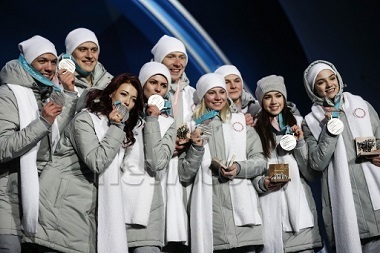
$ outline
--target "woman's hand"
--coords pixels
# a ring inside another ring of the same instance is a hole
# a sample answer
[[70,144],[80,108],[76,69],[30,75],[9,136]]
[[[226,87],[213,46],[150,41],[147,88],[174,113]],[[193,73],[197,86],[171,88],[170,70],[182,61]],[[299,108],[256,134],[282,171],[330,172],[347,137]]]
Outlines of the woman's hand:
[[203,132],[199,129],[195,129],[192,133],[191,131],[190,137],[192,144],[198,146],[203,146],[204,144],[204,142],[202,138],[202,134]]
[[[372,156],[367,158],[367,159],[371,160],[372,163],[376,166],[380,167],[380,153],[379,154],[379,155]],[[376,152],[380,152],[379,150]]]
[[224,167],[220,167],[220,172],[221,176],[227,179],[232,180],[236,177],[236,175],[238,172],[239,167],[237,163],[231,163],[233,164],[226,168]]
[[304,136],[303,133],[302,128],[300,126],[296,125],[292,126],[290,129],[294,134],[294,136],[298,142],[299,141],[302,140]]
[[270,177],[265,177],[264,182],[264,184],[267,190],[270,191],[275,191],[280,189],[283,185],[282,183],[275,183],[271,182]]
[[122,123],[122,119],[123,119],[122,115],[120,114],[115,106],[113,106],[113,110],[109,113],[109,120],[112,122],[118,123]]
[[161,112],[157,106],[155,105],[148,105],[146,109],[146,114],[149,116],[154,116],[158,117],[161,113]]

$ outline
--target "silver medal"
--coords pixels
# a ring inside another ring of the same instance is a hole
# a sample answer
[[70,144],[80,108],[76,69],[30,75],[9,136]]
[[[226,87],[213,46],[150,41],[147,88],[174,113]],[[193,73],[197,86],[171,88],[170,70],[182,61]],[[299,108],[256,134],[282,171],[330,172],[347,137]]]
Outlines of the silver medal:
[[161,110],[164,108],[165,102],[162,96],[161,96],[157,94],[153,94],[155,95],[151,95],[148,100],[148,105],[156,105],[160,111]]
[[58,67],[60,69],[65,69],[70,72],[73,73],[74,73],[76,68],[75,65],[74,61],[70,60],[72,59],[64,58],[66,59],[63,59],[59,62]]
[[280,145],[284,150],[289,151],[293,150],[295,148],[297,141],[296,143],[296,138],[291,134],[285,134],[285,135],[281,137],[280,141]]
[[342,133],[344,129],[344,125],[342,121],[340,119],[336,118],[332,118],[328,121],[327,126],[327,128],[330,133],[334,135],[338,135]]

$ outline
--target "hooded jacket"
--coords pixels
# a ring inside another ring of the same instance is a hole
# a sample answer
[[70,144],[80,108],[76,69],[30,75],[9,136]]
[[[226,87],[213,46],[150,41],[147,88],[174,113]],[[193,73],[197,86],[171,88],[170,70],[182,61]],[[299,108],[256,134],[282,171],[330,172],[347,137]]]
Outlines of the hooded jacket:
[[[318,63],[324,63],[328,65],[335,71],[339,84],[340,89],[337,95],[343,95],[339,116],[345,127],[341,135],[343,139],[348,161],[341,161],[348,163],[352,194],[354,199],[356,213],[360,236],[362,240],[374,237],[380,235],[380,210],[373,210],[372,204],[368,190],[368,185],[363,170],[362,164],[363,160],[356,158],[356,151],[354,143],[354,139],[348,124],[346,113],[342,108],[344,101],[345,92],[342,91],[345,86],[341,76],[332,63],[325,61],[319,60],[310,64],[304,73],[304,83],[306,91],[308,95],[314,104],[322,106],[333,106],[335,101],[325,98],[321,98],[316,95],[311,88],[307,80],[308,73],[313,66]],[[327,131],[326,125],[324,125],[318,139],[314,137],[305,119],[302,124],[305,139],[308,144],[309,150],[309,164],[312,169],[323,172],[321,184],[322,192],[322,213],[330,246],[335,246],[334,230],[332,220],[331,202],[328,181],[328,166],[336,150],[339,135],[335,136],[331,134]],[[368,110],[373,131],[377,141],[377,147],[380,143],[380,136],[379,119],[378,115],[372,106],[368,102],[364,102],[368,105]],[[335,100],[339,96],[335,96]]]

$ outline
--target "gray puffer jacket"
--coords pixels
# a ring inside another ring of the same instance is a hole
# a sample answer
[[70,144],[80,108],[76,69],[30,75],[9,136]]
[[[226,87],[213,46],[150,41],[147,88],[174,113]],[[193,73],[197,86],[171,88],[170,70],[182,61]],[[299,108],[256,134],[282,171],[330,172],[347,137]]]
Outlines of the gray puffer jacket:
[[[144,143],[145,165],[145,172],[155,178],[155,183],[150,187],[154,187],[153,198],[151,205],[148,223],[146,227],[134,224],[126,224],[128,244],[129,247],[155,246],[160,248],[164,246],[165,216],[165,209],[162,188],[160,178],[157,174],[159,172],[164,172],[168,167],[171,158],[174,152],[176,136],[177,132],[174,121],[161,138],[160,124],[157,117],[147,116],[143,135]],[[166,120],[170,123],[170,118]],[[147,201],[142,199],[139,201]]]
[[[341,106],[339,116],[344,125],[344,131],[340,134],[343,138],[345,148],[348,161],[341,161],[348,163],[352,194],[354,199],[355,208],[357,216],[357,222],[359,227],[360,239],[366,239],[380,235],[380,210],[374,211],[368,190],[367,182],[363,171],[362,162],[366,160],[356,159],[356,149],[353,136],[349,128],[346,113]],[[308,144],[309,150],[309,164],[312,169],[323,172],[321,187],[322,187],[322,204],[323,208],[322,213],[330,245],[335,246],[334,230],[332,221],[331,202],[328,181],[328,165],[332,158],[333,158],[338,139],[338,136],[331,135],[326,128],[326,125],[323,125],[319,138],[314,137],[305,119],[302,125],[304,133],[305,139]],[[314,62],[305,70],[304,77],[304,81],[306,92],[314,103],[318,105],[326,104],[331,102],[316,96],[311,89],[307,81],[307,75],[311,67],[320,62],[327,64],[335,71],[339,82],[340,90],[338,95],[344,95],[343,90],[345,86],[339,73],[333,64],[329,62],[320,60]],[[378,115],[372,106],[366,102],[368,107],[372,129],[377,141],[377,146],[380,146],[380,134],[379,119]]]
[[104,89],[111,81],[113,77],[109,72],[107,72],[103,65],[99,62],[98,62],[95,67],[94,71],[91,74],[92,82],[92,86],[89,84],[85,77],[81,76],[79,73],[75,72],[75,82],[76,90],[78,91],[79,99],[77,103],[77,109],[76,107],[77,112],[81,111],[85,106],[86,100],[86,96],[88,91],[93,88],[100,89]]
[[[298,252],[306,250],[315,250],[323,246],[321,235],[319,230],[317,210],[313,195],[310,187],[308,183],[317,179],[319,179],[320,173],[311,169],[308,165],[308,148],[305,140],[297,141],[296,147],[290,151],[286,151],[278,147],[272,151],[271,156],[268,160],[268,166],[272,163],[281,163],[278,159],[290,155],[297,163],[300,176],[300,182],[304,191],[307,202],[314,219],[314,226],[301,229],[298,233],[291,231],[282,231],[282,235],[284,252]],[[272,193],[266,189],[264,185],[264,179],[268,174],[267,170],[262,176],[256,177],[253,181],[254,186],[259,193],[260,197],[267,195]],[[266,214],[263,209],[263,217],[267,216],[272,217],[277,216],[270,212],[277,212],[281,210],[269,210]],[[276,139],[280,140],[284,133],[284,131],[280,132],[276,132],[273,128],[273,133]],[[295,116],[295,117],[299,126],[301,123],[303,118],[300,116]],[[292,180],[286,184],[293,184]],[[278,191],[284,191],[283,187]],[[282,223],[277,225],[282,227]],[[289,200],[283,200],[286,202]],[[265,227],[265,221],[263,225]],[[264,250],[265,248],[265,242],[264,244]]]
[[85,78],[77,73],[76,71],[75,76],[75,85],[78,89],[78,93],[81,94],[83,90],[92,87],[102,89],[108,85],[113,77],[109,72],[107,72],[103,65],[99,62],[98,62],[95,67],[94,71],[91,73],[92,83],[93,84],[91,87]]
[[[0,234],[6,234],[21,235],[20,220],[22,216],[21,211],[21,197],[19,176],[20,170],[20,157],[34,147],[40,140],[40,146],[37,155],[37,167],[40,172],[52,157],[51,132],[51,128],[47,122],[40,117],[32,122],[25,128],[20,130],[19,110],[16,98],[12,91],[6,84],[15,84],[32,89],[40,112],[43,106],[42,93],[49,92],[49,88],[36,82],[22,67],[17,60],[11,60],[2,69],[0,73],[1,84],[0,89],[0,190]],[[65,105],[62,112],[57,118],[60,133],[73,117],[77,100],[76,96],[69,95],[64,92],[65,98]]]
[[[239,226],[235,225],[229,182],[221,182],[218,174],[213,172],[212,179],[212,218],[213,246],[214,250],[222,250],[242,247],[247,246],[257,246],[263,244],[262,237],[262,225],[248,226]],[[240,171],[235,178],[253,178],[264,173],[266,162],[263,156],[261,142],[256,130],[249,126],[247,126],[246,156],[248,160],[236,162],[240,165]],[[205,150],[203,147],[199,148],[192,145],[187,150],[179,156],[179,174],[181,182],[188,184],[194,181],[196,174],[202,172],[199,172]],[[208,141],[210,150],[211,157],[217,157],[225,163],[227,160],[223,135],[222,120],[217,116],[210,121],[209,125],[212,129],[212,135]],[[258,206],[259,212],[261,214],[260,206]]]
[[32,242],[63,252],[96,252],[96,215],[98,184],[98,175],[108,167],[119,150],[126,135],[121,127],[111,124],[103,139],[99,141],[90,115],[86,110],[77,114],[64,131],[52,160],[46,166],[40,177],[40,190],[39,223],[37,234],[32,238],[25,238]]

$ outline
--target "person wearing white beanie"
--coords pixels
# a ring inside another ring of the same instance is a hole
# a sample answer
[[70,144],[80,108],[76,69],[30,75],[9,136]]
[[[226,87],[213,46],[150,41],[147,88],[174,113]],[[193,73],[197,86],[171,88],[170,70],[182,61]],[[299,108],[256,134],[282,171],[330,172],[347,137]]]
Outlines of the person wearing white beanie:
[[261,108],[259,104],[252,94],[245,88],[243,79],[241,74],[237,67],[233,65],[226,64],[221,66],[217,68],[214,72],[220,74],[224,77],[226,83],[229,96],[233,102],[232,106],[238,111],[243,112],[246,116],[247,124],[254,125],[254,118],[257,114]]
[[[54,44],[48,40],[38,35],[36,35],[26,40],[19,43],[18,47],[21,54],[23,54],[27,62],[30,64],[39,56],[43,54],[48,53],[53,54],[57,59],[57,52]],[[35,46],[38,45],[40,46]]]
[[[144,86],[150,77],[156,75],[161,75],[166,79],[167,89],[169,84],[171,83],[171,78],[170,73],[166,66],[161,63],[157,62],[146,62],[141,68],[139,74],[139,79],[142,85],[143,86]],[[162,94],[165,95],[165,94],[166,93]]]
[[[147,62],[141,67],[138,77],[142,86],[144,103],[144,124],[134,129],[139,134],[136,137],[136,144],[130,147],[130,156],[125,158],[125,166],[121,168],[124,172],[121,181],[125,203],[127,216],[126,221],[127,225],[126,229],[129,247],[129,252],[161,252],[161,247],[170,239],[165,235],[168,214],[166,209],[168,201],[173,201],[167,193],[167,185],[173,188],[174,180],[167,183],[168,174],[172,173],[170,168],[172,156],[174,151],[177,132],[174,119],[168,115],[167,104],[164,98],[168,90],[169,84],[171,79],[169,71],[166,66],[158,62]],[[144,175],[141,184],[131,185],[131,178],[136,177],[136,170],[137,174]],[[133,156],[134,153],[139,153],[143,161],[147,161],[145,165]],[[180,206],[182,199],[175,199]],[[180,212],[176,208],[175,213]],[[174,220],[173,215],[169,219]]]
[[193,96],[195,89],[190,86],[190,82],[185,73],[185,69],[188,63],[188,57],[184,43],[178,39],[174,37],[166,35],[163,35],[152,48],[151,52],[153,56],[153,61],[163,63],[168,69],[171,76],[171,81],[168,95],[173,108],[172,112],[175,120],[178,127],[191,118],[191,113],[194,108]]
[[[113,76],[109,73],[99,61],[100,46],[97,37],[94,32],[86,28],[81,27],[73,30],[68,33],[65,39],[66,54],[61,55],[61,58],[69,58],[74,61],[76,66],[75,71],[76,80],[75,81],[75,85],[79,95],[81,95],[85,89],[92,87],[102,89],[109,84]],[[82,97],[77,109],[80,110],[84,105]]]
[[[169,35],[163,34],[158,40],[151,50],[152,56],[152,61],[159,62],[165,65],[169,71],[171,76],[171,81],[167,95],[172,108],[171,113],[175,121],[176,127],[179,128],[183,126],[185,122],[190,121],[195,107],[196,102],[194,100],[196,95],[194,87],[190,86],[190,81],[185,72],[185,70],[189,60],[185,44],[179,39]],[[163,249],[164,252],[187,252],[190,248],[183,243],[178,241],[179,242],[171,242],[170,245],[166,245]],[[176,144],[176,148],[174,154],[176,160],[185,148],[185,145],[178,140]],[[186,193],[187,189],[184,185],[182,190],[179,194],[183,197],[185,206],[187,206]]]
[[39,172],[51,158],[59,138],[59,133],[74,116],[77,97],[74,93],[74,75],[63,70],[56,71],[57,65],[57,54],[54,44],[40,35],[36,35],[19,43],[18,48],[20,53],[18,58],[7,62],[0,72],[1,83],[0,88],[0,147],[2,151],[0,157],[0,170],[3,174],[0,184],[0,251],[9,252],[21,252],[21,236],[33,236],[36,232],[38,221],[39,193]]
[[[303,79],[305,90],[312,102],[311,112],[305,116],[303,124],[304,137],[309,146],[309,166],[314,170],[322,173],[321,186],[322,208],[325,227],[329,244],[333,251],[340,252],[380,252],[380,219],[375,218],[380,216],[380,157],[377,152],[380,145],[380,127],[378,114],[371,104],[359,96],[343,90],[346,86],[341,75],[333,63],[325,60],[316,60],[309,64],[303,74]],[[375,142],[371,148],[376,153],[372,155],[361,154],[360,143],[370,142],[371,138],[375,138]]]
[[[144,100],[147,104],[149,101],[153,101],[153,104],[148,104],[147,105],[147,111],[157,110],[157,109],[163,113],[170,115],[171,106],[169,100],[167,100],[167,94],[171,78],[169,71],[166,66],[161,63],[157,62],[146,62],[141,68],[139,74],[139,79],[143,88]],[[159,95],[162,99],[156,96],[151,100],[148,99],[153,95]],[[149,108],[153,105],[157,105],[157,108]]]
[[191,252],[222,252],[226,251],[247,252],[257,252],[262,244],[262,230],[260,212],[257,203],[258,197],[251,183],[252,179],[264,172],[265,162],[262,152],[260,139],[253,127],[247,125],[244,114],[236,111],[232,112],[229,104],[227,87],[223,76],[216,73],[206,73],[200,77],[196,85],[196,93],[200,102],[195,109],[190,127],[191,131],[190,143],[179,159],[179,177],[183,184],[189,184],[193,182],[189,205]]

